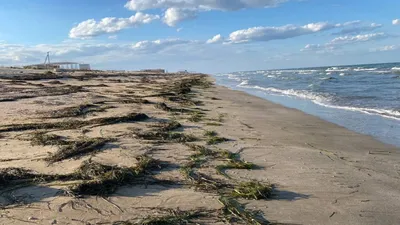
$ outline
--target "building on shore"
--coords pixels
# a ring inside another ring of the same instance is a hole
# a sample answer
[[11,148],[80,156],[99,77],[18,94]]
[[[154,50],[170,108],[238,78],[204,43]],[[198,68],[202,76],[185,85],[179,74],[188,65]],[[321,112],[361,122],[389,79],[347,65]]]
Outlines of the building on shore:
[[165,69],[143,69],[145,70],[141,70],[141,72],[145,72],[158,73],[165,73],[166,72]]
[[64,70],[91,70],[90,64],[82,64],[74,62],[52,62],[54,63],[44,64],[36,64],[24,66],[25,69],[45,69]]

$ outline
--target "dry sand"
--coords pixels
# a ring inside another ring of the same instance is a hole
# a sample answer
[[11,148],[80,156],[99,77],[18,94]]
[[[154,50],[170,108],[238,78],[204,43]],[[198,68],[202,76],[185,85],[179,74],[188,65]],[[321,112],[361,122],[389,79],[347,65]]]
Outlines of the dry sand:
[[[224,160],[209,159],[193,169],[221,183],[236,185],[242,181],[256,180],[274,184],[273,196],[268,200],[251,200],[237,199],[249,210],[259,210],[267,221],[289,224],[398,224],[400,220],[400,149],[379,142],[368,136],[361,135],[293,109],[287,108],[244,93],[217,86],[208,88],[192,87],[191,101],[199,101],[198,106],[179,103],[166,96],[153,96],[169,89],[173,84],[197,75],[181,75],[139,74],[135,73],[98,77],[86,76],[86,79],[54,79],[17,82],[0,78],[0,130],[10,124],[51,122],[56,123],[76,119],[87,121],[92,119],[126,115],[130,113],[144,113],[151,118],[141,122],[86,126],[76,129],[46,129],[48,133],[59,135],[71,140],[77,140],[80,136],[116,138],[96,152],[50,164],[44,160],[48,155],[57,152],[58,146],[32,146],[30,140],[35,131],[0,132],[0,168],[25,168],[41,174],[71,174],[87,159],[107,165],[122,167],[135,167],[138,163],[136,157],[145,154],[161,162],[160,167],[147,173],[144,179],[120,187],[112,194],[105,196],[71,196],[70,187],[83,182],[79,180],[69,181],[35,182],[28,185],[0,187],[0,224],[119,224],[115,221],[129,221],[134,224],[151,215],[156,217],[171,215],[173,210],[187,211],[198,210],[208,215],[192,220],[201,224],[246,224],[235,218],[227,222],[227,214],[218,200],[221,195],[217,190],[197,190],[180,169],[191,162],[192,152],[185,143],[149,141],[138,138],[138,133],[150,130],[166,121],[176,120],[183,125],[177,132],[195,136],[200,139],[193,143],[217,151],[226,150],[240,154],[241,158],[260,167],[254,170],[227,170],[230,179],[217,173],[214,166],[224,164]],[[96,102],[107,109],[80,117],[48,119],[48,112],[61,112],[70,106]],[[214,145],[207,145],[204,131],[213,131],[230,140]],[[163,102],[175,109],[189,109],[198,113],[164,111],[154,104]],[[136,99],[147,99],[151,104],[127,102]],[[56,91],[67,87],[67,91],[61,93]],[[77,77],[86,75],[76,73],[70,75]],[[67,85],[84,88],[75,90]],[[18,96],[23,98],[9,100]],[[57,80],[62,83],[50,83]],[[198,120],[192,118],[199,115]]]

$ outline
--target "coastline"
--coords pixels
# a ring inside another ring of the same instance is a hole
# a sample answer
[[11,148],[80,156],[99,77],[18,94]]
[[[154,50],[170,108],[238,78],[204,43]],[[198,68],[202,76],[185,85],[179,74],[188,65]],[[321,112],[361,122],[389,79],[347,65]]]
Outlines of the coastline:
[[[400,136],[399,115],[396,109],[396,94],[392,95],[382,92],[382,100],[378,101],[379,95],[379,91],[371,93],[350,88],[352,85],[357,86],[358,79],[363,80],[369,84],[365,85],[360,84],[360,89],[374,89],[373,85],[376,83],[376,90],[384,90],[390,92],[391,88],[385,89],[384,85],[394,79],[393,90],[396,90],[397,80],[397,76],[390,74],[390,70],[385,70],[386,75],[379,79],[373,74],[354,71],[352,75],[340,76],[337,72],[330,75],[324,75],[327,70],[322,69],[317,72],[313,70],[287,71],[260,71],[214,75],[218,84],[225,86],[234,90],[239,90],[285,106],[285,107],[294,108],[336,124],[345,127],[350,130],[363,134],[370,135],[383,142],[400,147]],[[351,94],[351,90],[358,91],[359,99]],[[349,71],[359,70],[355,68],[348,68]],[[337,94],[335,92],[335,86],[339,89]],[[259,72],[260,74],[259,78],[256,77]],[[378,79],[375,83],[373,79]],[[339,88],[342,84],[344,88]],[[368,98],[363,101],[362,98]],[[294,80],[290,80],[292,76]]]
[[[272,195],[267,201],[238,199],[247,209],[260,210],[268,221],[295,224],[395,224],[400,218],[396,209],[400,208],[400,152],[398,148],[380,142],[369,136],[359,134],[297,110],[288,108],[248,94],[216,85],[209,87],[193,86],[190,93],[185,88],[177,90],[185,94],[185,99],[199,105],[188,105],[175,101],[178,95],[165,98],[159,93],[178,86],[170,85],[186,79],[193,75],[155,74],[114,74],[102,77],[88,76],[81,79],[61,80],[64,84],[49,84],[49,80],[23,81],[22,88],[38,89],[64,86],[65,84],[83,87],[86,91],[53,95],[46,95],[40,92],[44,96],[1,102],[1,128],[11,124],[48,121],[38,117],[41,113],[73,106],[78,102],[94,103],[104,107],[94,113],[78,118],[83,121],[96,121],[92,119],[119,116],[134,112],[147,114],[151,119],[135,123],[97,124],[83,128],[66,130],[48,130],[53,134],[61,135],[69,140],[78,138],[83,135],[92,138],[102,137],[116,139],[102,147],[101,151],[51,164],[42,161],[49,153],[57,153],[56,146],[32,146],[29,141],[33,131],[1,133],[0,144],[2,168],[21,167],[45,174],[67,174],[74,171],[86,160],[91,159],[100,163],[122,167],[130,167],[138,163],[138,156],[147,155],[162,163],[145,176],[148,183],[138,183],[120,187],[103,201],[94,196],[79,198],[58,194],[63,190],[67,190],[74,181],[37,184],[3,193],[0,198],[2,205],[1,223],[17,224],[22,221],[49,224],[55,221],[59,224],[88,222],[112,224],[117,221],[134,221],[150,215],[168,215],[169,210],[194,210],[202,208],[209,218],[198,219],[204,224],[226,224],[220,215],[222,207],[218,200],[221,194],[214,190],[199,190],[203,185],[188,174],[182,173],[182,169],[191,166],[191,173],[204,174],[209,179],[232,185],[249,180],[257,180],[264,183],[269,182],[275,186]],[[251,170],[229,169],[225,171],[229,179],[215,172],[214,167],[227,161],[206,156],[193,160],[194,154],[187,149],[193,143],[215,151],[226,150],[237,155],[245,162],[254,163],[259,168]],[[179,141],[145,140],[139,138],[144,132],[164,126],[165,121],[177,121],[182,125],[175,132],[199,138],[192,143],[183,143]],[[204,134],[211,131],[227,139],[218,143],[208,143],[212,138]],[[15,88],[22,83],[2,81],[2,84]],[[7,194],[12,194],[15,201],[11,205]],[[66,119],[53,119],[48,120],[57,123]],[[73,218],[81,218],[78,222]]]

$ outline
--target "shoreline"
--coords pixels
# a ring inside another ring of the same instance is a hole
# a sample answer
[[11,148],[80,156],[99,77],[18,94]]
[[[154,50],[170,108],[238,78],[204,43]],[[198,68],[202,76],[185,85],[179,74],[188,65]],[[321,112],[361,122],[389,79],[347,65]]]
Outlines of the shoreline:
[[[3,91],[0,113],[0,135],[1,167],[0,186],[8,184],[0,195],[1,223],[18,224],[22,221],[44,224],[93,223],[115,224],[121,222],[136,224],[144,219],[154,221],[168,218],[168,222],[187,220],[204,224],[247,224],[251,219],[253,224],[268,224],[267,221],[294,224],[393,224],[400,220],[396,209],[400,208],[400,152],[397,148],[310,115],[243,92],[216,85],[209,86],[202,74],[144,74],[140,73],[110,74],[104,72],[93,74],[70,74],[67,79],[56,74],[48,74],[45,79],[26,80],[22,77],[16,80],[0,79]],[[234,196],[243,182],[258,181],[265,192],[256,199]],[[106,171],[85,174],[83,169],[92,164]],[[7,168],[22,168],[17,174],[7,173]],[[232,214],[232,208],[237,202],[240,213]],[[262,218],[252,213],[252,209],[262,212]],[[107,171],[110,166],[114,172],[112,178]]]
[[[225,88],[231,91],[237,91],[268,102],[270,104],[274,104],[288,109],[297,111],[304,114],[317,118],[325,122],[335,125],[339,127],[358,134],[369,137],[383,144],[396,148],[400,150],[400,146],[390,143],[388,143],[382,140],[379,140],[379,138],[374,136],[370,134],[363,133],[355,130],[353,130],[342,125],[328,120],[321,117],[317,115],[314,115],[302,110],[295,107],[293,107],[287,106],[278,101],[274,101],[260,96],[249,93],[244,90],[240,89],[235,89],[228,86],[223,85],[219,84],[215,84],[221,88]],[[314,104],[318,106],[327,108],[331,108],[332,107],[327,107],[313,103],[310,102],[310,104]],[[382,117],[380,118],[389,119],[395,122],[395,119],[394,119]],[[332,108],[336,110],[342,110],[337,108]],[[377,115],[372,115],[375,116],[380,117]],[[265,94],[267,93],[262,93]],[[288,96],[283,96],[286,97]]]
[[[400,220],[395,214],[395,208],[399,208],[400,191],[394,188],[400,184],[400,169],[397,165],[400,161],[400,155],[399,148],[379,141],[370,136],[356,133],[345,128],[305,113],[296,109],[292,109],[240,91],[233,90],[219,85],[216,92],[220,98],[227,101],[226,105],[233,105],[225,112],[234,112],[234,118],[240,118],[239,127],[241,122],[253,128],[245,128],[244,137],[248,134],[255,132],[252,136],[257,136],[260,140],[247,140],[243,143],[237,144],[245,149],[242,153],[246,160],[252,161],[263,166],[268,169],[255,174],[245,173],[239,175],[250,178],[267,177],[278,184],[278,188],[282,187],[285,193],[281,196],[282,200],[268,202],[268,207],[265,211],[269,218],[280,222],[306,224],[393,224]],[[230,131],[239,128],[226,129],[226,133],[235,133]],[[383,211],[378,209],[387,209]]]
[[400,148],[400,140],[396,134],[399,132],[398,119],[359,111],[359,109],[354,110],[344,107],[325,104],[312,100],[299,97],[269,93],[262,90],[238,86],[233,83],[225,83],[224,79],[219,79],[218,84],[233,90],[238,90],[284,106],[289,108],[296,109],[308,114],[338,125],[355,132],[366,135],[371,136],[380,141]]

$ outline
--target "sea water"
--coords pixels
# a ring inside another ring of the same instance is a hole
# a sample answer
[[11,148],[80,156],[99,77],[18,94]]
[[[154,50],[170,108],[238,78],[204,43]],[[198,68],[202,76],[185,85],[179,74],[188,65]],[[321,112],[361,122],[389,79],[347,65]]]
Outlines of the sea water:
[[236,72],[215,75],[218,84],[237,90],[241,90],[246,92],[289,107],[298,109],[326,120],[360,133],[370,135],[384,142],[400,147],[400,63],[387,63],[385,64],[376,64],[310,68],[275,70],[267,70]]

